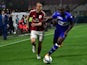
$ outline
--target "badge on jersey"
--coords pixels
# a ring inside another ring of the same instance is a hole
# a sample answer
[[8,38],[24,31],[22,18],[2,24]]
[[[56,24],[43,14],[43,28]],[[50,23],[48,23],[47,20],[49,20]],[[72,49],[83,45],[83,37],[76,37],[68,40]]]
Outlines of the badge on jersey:
[[42,15],[39,15],[39,19],[43,18],[42,17]]

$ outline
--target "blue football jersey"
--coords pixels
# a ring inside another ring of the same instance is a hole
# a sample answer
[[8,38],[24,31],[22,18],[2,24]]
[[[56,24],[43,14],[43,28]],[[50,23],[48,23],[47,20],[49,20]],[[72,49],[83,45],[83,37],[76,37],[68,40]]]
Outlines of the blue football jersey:
[[71,21],[72,23],[73,21],[73,17],[70,13],[66,12],[64,12],[64,16],[60,15],[62,14],[58,12],[54,12],[54,14],[52,16],[53,19],[57,19],[56,30],[61,30],[59,31],[64,30],[66,30],[68,27]]

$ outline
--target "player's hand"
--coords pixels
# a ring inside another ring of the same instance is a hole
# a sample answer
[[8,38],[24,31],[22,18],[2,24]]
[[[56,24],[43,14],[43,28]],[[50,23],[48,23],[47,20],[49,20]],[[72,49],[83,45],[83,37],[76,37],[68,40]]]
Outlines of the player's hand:
[[31,26],[34,27],[35,27],[35,23],[32,23]]

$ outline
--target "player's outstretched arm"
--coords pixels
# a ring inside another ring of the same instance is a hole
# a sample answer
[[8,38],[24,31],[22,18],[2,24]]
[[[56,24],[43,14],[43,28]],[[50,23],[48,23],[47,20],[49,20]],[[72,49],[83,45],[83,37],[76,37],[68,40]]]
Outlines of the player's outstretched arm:
[[49,17],[45,17],[45,21],[48,22],[48,20],[52,20],[51,23],[52,21],[53,25],[57,24],[57,20],[58,21],[55,17],[55,19],[51,16],[47,16]]

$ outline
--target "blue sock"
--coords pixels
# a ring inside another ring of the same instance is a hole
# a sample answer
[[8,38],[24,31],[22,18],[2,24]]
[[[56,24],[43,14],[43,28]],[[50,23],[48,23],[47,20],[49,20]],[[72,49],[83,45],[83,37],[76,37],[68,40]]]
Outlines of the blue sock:
[[56,43],[51,49],[48,53],[50,55],[58,49],[58,44]]

